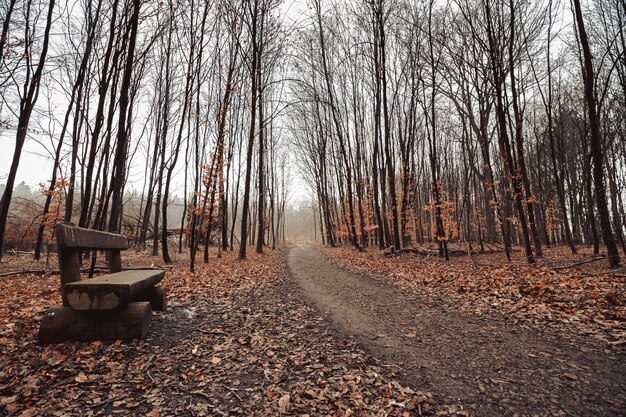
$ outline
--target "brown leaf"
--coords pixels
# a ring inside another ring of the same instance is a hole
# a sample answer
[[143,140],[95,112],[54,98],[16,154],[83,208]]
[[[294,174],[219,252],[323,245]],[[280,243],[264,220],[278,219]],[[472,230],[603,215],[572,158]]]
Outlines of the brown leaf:
[[75,381],[79,383],[84,383],[88,382],[88,377],[83,373],[79,373],[79,375],[74,378]]
[[283,396],[279,399],[278,403],[280,411],[285,413],[289,410],[290,400],[290,395],[288,394]]

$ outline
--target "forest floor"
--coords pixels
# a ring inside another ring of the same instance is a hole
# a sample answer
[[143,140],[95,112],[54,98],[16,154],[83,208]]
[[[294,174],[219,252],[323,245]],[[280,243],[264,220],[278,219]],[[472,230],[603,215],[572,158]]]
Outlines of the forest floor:
[[[552,253],[537,267],[503,263],[498,254],[456,258],[449,263],[419,256],[383,257],[379,251],[357,252],[348,248],[324,249],[297,247],[261,255],[251,254],[248,260],[240,263],[231,252],[200,265],[195,275],[188,272],[184,256],[165,275],[170,305],[165,313],[154,313],[148,337],[143,341],[78,343],[37,346],[35,336],[45,308],[60,303],[59,276],[48,272],[0,277],[0,416],[77,415],[149,415],[335,416],[504,415],[625,415],[625,324],[624,279],[602,270],[601,261],[554,271],[554,264],[567,267],[574,258]],[[12,270],[49,270],[57,267],[36,264],[25,254],[4,257],[0,273]],[[161,259],[129,251],[122,257],[130,267],[158,265]]]
[[[166,312],[153,314],[150,330],[145,340],[125,342],[64,343],[45,346],[36,345],[38,327],[46,307],[61,303],[58,275],[48,273],[11,275],[0,279],[0,291],[3,301],[0,305],[0,416],[87,416],[108,415],[167,416],[226,416],[363,416],[468,415],[459,405],[436,402],[429,391],[419,392],[397,382],[396,368],[366,353],[355,340],[329,326],[314,308],[304,302],[287,270],[285,251],[280,250],[264,255],[250,254],[248,260],[241,262],[230,252],[217,259],[213,254],[208,264],[200,264],[196,274],[189,274],[187,262],[183,258],[167,273],[163,282],[168,291],[169,306]],[[0,272],[46,268],[45,263],[35,264],[25,255],[6,257],[0,265]],[[148,266],[160,263],[159,258],[128,252],[123,257],[125,267]]]

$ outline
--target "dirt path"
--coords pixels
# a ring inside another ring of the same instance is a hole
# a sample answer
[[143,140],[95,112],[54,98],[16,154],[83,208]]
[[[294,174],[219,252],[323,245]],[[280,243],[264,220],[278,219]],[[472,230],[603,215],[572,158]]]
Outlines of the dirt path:
[[334,267],[324,255],[312,247],[298,245],[287,256],[292,278],[301,288],[304,295],[340,330],[349,335],[354,335],[369,353],[398,368],[397,374],[401,381],[415,389],[429,390],[436,396],[452,401],[458,401],[478,416],[522,416],[527,415],[584,416],[613,416],[626,415],[626,355],[606,350],[582,340],[574,341],[546,333],[519,328],[485,316],[463,317],[444,302],[434,304],[402,293],[389,283],[374,277],[359,275]]

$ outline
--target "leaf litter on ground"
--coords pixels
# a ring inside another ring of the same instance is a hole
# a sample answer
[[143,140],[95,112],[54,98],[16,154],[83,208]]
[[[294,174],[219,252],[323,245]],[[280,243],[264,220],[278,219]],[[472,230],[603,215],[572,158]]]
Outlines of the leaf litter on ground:
[[[65,416],[129,415],[154,416],[185,415],[193,416],[212,415],[270,416],[275,415],[314,416],[371,416],[468,415],[461,405],[438,404],[430,392],[417,392],[396,382],[392,372],[360,349],[356,341],[338,336],[313,309],[298,299],[287,282],[284,252],[277,251],[264,255],[253,255],[242,263],[229,251],[200,265],[196,273],[190,273],[184,260],[167,272],[165,280],[170,306],[167,312],[154,314],[149,334],[145,340],[61,344],[42,346],[36,345],[36,333],[44,310],[51,305],[60,304],[59,277],[53,274],[24,274],[0,280],[0,291],[4,297],[0,317],[0,415],[25,417],[38,415]],[[131,266],[156,264],[159,260],[138,253],[127,261]],[[29,268],[22,256],[20,267]]]
[[[399,256],[384,256],[382,252],[373,247],[361,252],[345,247],[321,249],[338,266],[352,271],[376,275],[404,289],[434,299],[445,298],[446,304],[451,305],[466,314],[489,314],[491,318],[497,316],[528,326],[540,327],[551,326],[560,332],[593,338],[610,349],[626,349],[626,276],[609,269],[605,259],[596,259],[589,248],[579,248],[579,255],[572,255],[566,247],[544,248],[544,257],[538,259],[535,265],[525,265],[522,251],[512,252],[513,261],[509,263],[503,253],[477,254],[451,257],[447,262],[435,256],[425,256],[406,253]],[[419,250],[423,253],[436,253],[436,245],[422,245]]]

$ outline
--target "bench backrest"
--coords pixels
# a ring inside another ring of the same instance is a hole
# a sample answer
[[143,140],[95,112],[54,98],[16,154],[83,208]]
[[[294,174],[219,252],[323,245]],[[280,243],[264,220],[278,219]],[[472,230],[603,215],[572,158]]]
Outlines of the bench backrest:
[[57,249],[61,279],[61,287],[68,283],[80,280],[80,252],[86,250],[105,250],[109,252],[108,257],[109,267],[110,273],[120,272],[122,268],[120,251],[128,249],[128,242],[125,236],[117,234],[76,227],[76,226],[70,223],[58,223],[56,226],[56,233]]
[[56,227],[57,243],[67,248],[74,248],[80,250],[124,250],[128,249],[128,245],[127,238],[123,235],[94,230],[77,227],[69,223],[59,223]]

